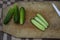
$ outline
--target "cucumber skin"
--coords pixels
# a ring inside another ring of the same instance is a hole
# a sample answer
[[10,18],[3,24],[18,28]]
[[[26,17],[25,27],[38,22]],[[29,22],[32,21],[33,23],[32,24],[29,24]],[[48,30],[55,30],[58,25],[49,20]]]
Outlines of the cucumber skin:
[[17,5],[14,5],[14,21],[15,23],[19,23],[19,9]]
[[20,10],[20,24],[24,24],[25,20],[25,11],[24,7],[21,7]]
[[39,24],[35,19],[31,19],[31,23],[39,29],[43,31],[46,29],[42,26],[44,25]]
[[14,13],[14,9],[12,8],[10,8],[4,20],[4,23],[5,25],[8,24],[8,23],[11,19]]

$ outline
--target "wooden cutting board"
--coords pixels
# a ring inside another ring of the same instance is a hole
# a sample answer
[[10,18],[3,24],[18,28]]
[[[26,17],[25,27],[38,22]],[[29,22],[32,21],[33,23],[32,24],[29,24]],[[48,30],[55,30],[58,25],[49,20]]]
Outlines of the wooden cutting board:
[[[23,38],[60,38],[60,18],[55,11],[50,2],[17,2],[18,6],[21,7],[23,6],[25,8],[26,12],[26,17],[25,15],[26,19],[24,25],[16,24],[14,23],[13,18],[13,16],[10,22],[6,25],[3,24],[3,31],[16,37]],[[30,19],[34,17],[35,15],[36,17],[37,12],[40,12],[42,16],[46,19],[49,24],[48,28],[47,28],[44,32],[38,29],[33,25],[31,24]],[[3,21],[8,11],[9,7],[13,6],[12,5],[8,7],[3,9]],[[55,1],[55,3],[56,3],[56,2]],[[59,7],[60,7],[60,6],[59,5]]]

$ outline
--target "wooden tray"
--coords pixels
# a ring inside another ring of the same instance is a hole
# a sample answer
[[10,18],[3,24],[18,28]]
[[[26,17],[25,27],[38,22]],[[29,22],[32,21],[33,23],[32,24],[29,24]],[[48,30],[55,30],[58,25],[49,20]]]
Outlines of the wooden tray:
[[[13,20],[13,19],[6,25],[3,24],[3,31],[16,37],[23,38],[60,38],[60,18],[55,11],[52,6],[50,2],[17,2],[18,6],[21,7],[23,6],[26,10],[26,20],[24,24],[25,25],[15,24]],[[44,31],[44,32],[38,29],[33,25],[31,24],[30,19],[34,17],[37,13],[38,12],[40,12],[45,19],[46,19],[49,24],[48,28]],[[5,18],[6,14],[8,11],[9,7],[5,8],[3,10],[3,20]],[[12,6],[11,4],[10,8]]]

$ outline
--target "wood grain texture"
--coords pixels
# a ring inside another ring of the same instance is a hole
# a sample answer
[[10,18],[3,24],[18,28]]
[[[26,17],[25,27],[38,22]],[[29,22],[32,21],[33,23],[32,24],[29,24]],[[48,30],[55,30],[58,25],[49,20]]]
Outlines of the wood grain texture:
[[[60,18],[55,11],[52,6],[50,2],[17,2],[18,6],[21,7],[23,6],[26,10],[26,18],[25,16],[26,20],[24,24],[25,25],[15,24],[13,20],[13,19],[6,25],[3,24],[3,31],[12,35],[16,37],[23,38],[60,38]],[[38,12],[41,12],[39,13],[43,15],[42,16],[46,19],[49,24],[48,28],[44,31],[44,32],[38,29],[33,25],[31,24],[30,19],[34,17],[35,17]],[[8,7],[4,9],[3,12],[3,20],[5,18],[6,14],[8,11],[9,7]],[[56,3],[56,2],[55,1],[55,3]],[[11,7],[11,6],[10,5],[10,7]]]

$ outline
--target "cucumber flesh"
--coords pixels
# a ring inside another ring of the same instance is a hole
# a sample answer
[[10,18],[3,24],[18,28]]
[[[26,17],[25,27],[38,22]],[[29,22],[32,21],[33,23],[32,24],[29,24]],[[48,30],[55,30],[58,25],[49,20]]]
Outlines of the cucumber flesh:
[[39,22],[41,24],[46,28],[47,28],[47,25],[41,20],[37,17],[35,17],[35,20]]
[[42,15],[38,13],[37,16],[38,17],[47,25],[48,25],[47,21],[41,16]]
[[39,29],[43,31],[45,30],[44,26],[38,23],[36,20],[32,19],[31,20],[32,24],[33,24]]
[[20,10],[20,24],[24,24],[25,20],[25,11],[24,7],[21,7]]

